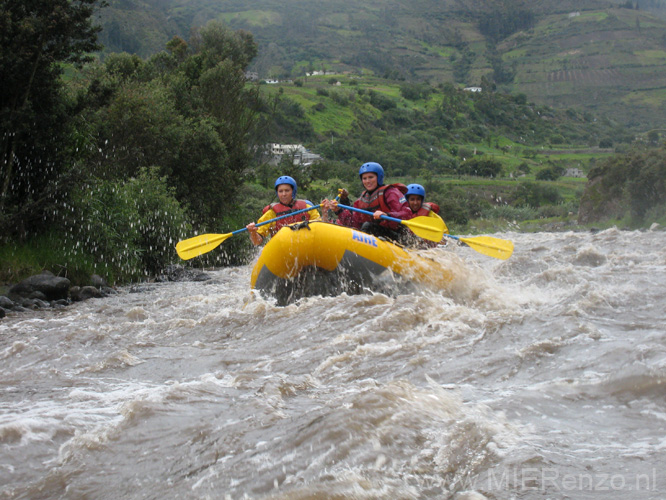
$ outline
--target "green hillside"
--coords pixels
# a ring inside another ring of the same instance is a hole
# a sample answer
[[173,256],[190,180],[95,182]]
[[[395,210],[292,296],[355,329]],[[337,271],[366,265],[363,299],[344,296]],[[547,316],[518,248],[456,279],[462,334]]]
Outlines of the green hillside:
[[607,1],[542,0],[537,2],[518,0],[471,0],[464,2],[453,0],[419,0],[407,3],[390,0],[380,3],[331,0],[324,2],[257,0],[253,2],[197,0],[110,0],[109,6],[101,11],[99,20],[104,28],[101,37],[107,51],[129,51],[145,57],[161,50],[174,34],[188,39],[192,29],[214,18],[233,28],[251,31],[259,45],[259,54],[250,67],[263,78],[294,78],[315,70],[331,70],[356,74],[372,74],[396,80],[427,81],[433,84],[448,82],[461,86],[478,85],[484,75],[505,91],[523,93],[536,102],[564,108],[572,107],[598,112],[640,129],[663,125],[666,84],[666,22],[660,18],[666,11],[665,0]]
[[620,125],[588,113],[560,110],[528,102],[524,96],[488,91],[480,93],[465,91],[449,84],[434,86],[391,81],[372,76],[335,74],[260,86],[261,93],[271,109],[274,126],[267,134],[271,141],[288,143],[301,142],[327,159],[322,165],[303,170],[284,163],[270,172],[261,168],[257,177],[266,187],[281,171],[296,176],[305,193],[313,199],[330,196],[332,187],[344,187],[354,193],[357,188],[357,164],[372,160],[384,165],[392,181],[424,184],[432,199],[443,206],[448,221],[458,227],[471,223],[478,230],[481,224],[503,224],[497,221],[518,221],[540,219],[533,227],[542,227],[552,219],[559,224],[573,222],[586,181],[582,176],[616,151],[630,148],[636,137]]
[[502,88],[525,93],[530,98],[558,107],[582,107],[617,119],[628,125],[642,126],[648,123],[663,123],[666,91],[666,23],[640,11],[619,8],[569,14],[549,15],[540,20],[533,29],[516,34],[500,44],[503,62],[516,68],[514,81]]

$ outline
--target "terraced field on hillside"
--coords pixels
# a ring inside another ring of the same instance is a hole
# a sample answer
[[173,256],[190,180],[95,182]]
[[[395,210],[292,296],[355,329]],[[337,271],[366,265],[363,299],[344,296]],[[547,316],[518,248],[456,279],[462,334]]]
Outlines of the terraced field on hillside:
[[662,120],[666,113],[666,102],[650,97],[666,89],[666,23],[630,9],[608,9],[604,11],[579,15],[565,14],[547,17],[541,20],[531,33],[520,33],[503,44],[504,60],[516,68],[514,84],[505,86],[511,90],[525,93],[530,99],[559,107],[579,107],[623,121],[633,120],[637,123]]

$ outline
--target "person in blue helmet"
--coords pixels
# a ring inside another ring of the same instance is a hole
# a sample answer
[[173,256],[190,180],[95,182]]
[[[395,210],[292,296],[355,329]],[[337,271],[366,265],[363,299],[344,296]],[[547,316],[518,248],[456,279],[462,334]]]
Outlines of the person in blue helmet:
[[[257,223],[252,222],[246,226],[250,239],[255,246],[261,245],[265,238],[273,235],[281,228],[286,225],[306,221],[319,219],[320,215],[318,211],[310,201],[296,198],[297,188],[297,183],[291,176],[279,176],[275,182],[275,188],[279,201],[266,206],[263,210],[263,214]],[[312,210],[295,215],[291,217],[286,217],[275,222],[258,227],[255,225],[262,222],[282,216],[287,215],[292,212],[307,208],[313,206]]]
[[435,214],[439,214],[440,207],[436,204],[431,202],[425,202],[426,192],[424,187],[419,184],[411,184],[407,186],[407,190],[405,194],[407,201],[412,213],[411,219],[418,216],[429,216]]
[[[398,223],[381,219],[382,214],[395,218],[408,220],[411,216],[411,211],[406,201],[405,195],[407,188],[402,184],[384,184],[384,168],[377,162],[367,162],[360,167],[359,174],[364,190],[359,198],[354,202],[353,207],[373,212],[372,216],[351,211],[338,207],[336,200],[323,200],[323,221],[328,220],[328,211],[332,210],[338,217],[337,224],[355,228],[371,234],[388,238],[400,242],[406,234],[404,227]],[[349,205],[348,193],[344,189],[339,200],[341,204]]]
[[[440,207],[436,204],[432,202],[425,202],[426,194],[425,188],[419,184],[411,184],[407,186],[406,198],[411,212],[410,218],[421,217],[435,217],[439,218]],[[407,244],[411,246],[428,247],[432,247],[437,245],[437,243],[420,238],[410,231],[409,238],[407,238]],[[448,233],[448,230],[444,224],[445,233]]]

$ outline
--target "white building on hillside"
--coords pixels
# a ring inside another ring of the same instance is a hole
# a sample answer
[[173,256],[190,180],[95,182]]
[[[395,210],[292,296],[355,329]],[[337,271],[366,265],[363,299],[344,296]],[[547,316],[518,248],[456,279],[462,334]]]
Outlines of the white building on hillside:
[[279,164],[285,154],[286,155],[292,156],[294,165],[299,165],[306,166],[316,162],[322,159],[320,155],[313,153],[308,150],[301,144],[287,144],[271,143],[268,148],[269,153],[272,157],[269,163],[275,165]]
[[583,171],[579,168],[569,168],[565,170],[564,175],[566,177],[572,177],[581,178],[585,177],[585,175]]

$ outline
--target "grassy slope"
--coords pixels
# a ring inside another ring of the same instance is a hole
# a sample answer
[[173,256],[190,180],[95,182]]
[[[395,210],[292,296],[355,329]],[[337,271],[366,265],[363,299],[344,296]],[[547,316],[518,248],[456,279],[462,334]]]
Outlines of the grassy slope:
[[[577,204],[586,182],[585,178],[562,177],[556,181],[535,181],[535,175],[552,161],[566,167],[578,167],[587,173],[592,163],[613,154],[611,149],[590,148],[587,144],[571,144],[535,146],[526,147],[501,134],[481,143],[457,144],[465,149],[497,158],[505,168],[506,176],[499,179],[447,176],[437,176],[433,179],[422,177],[395,177],[390,180],[407,184],[415,182],[426,184],[434,179],[448,189],[460,188],[494,205],[510,202],[519,182],[529,181],[548,185],[556,188],[565,203]],[[376,117],[379,112],[360,98],[348,106],[340,106],[333,101],[331,95],[336,92],[349,95],[361,90],[374,90],[395,97],[401,107],[431,109],[443,96],[437,91],[427,100],[411,101],[400,98],[400,85],[372,77],[360,78],[339,74],[333,75],[308,77],[301,87],[288,83],[261,86],[262,92],[268,95],[282,91],[284,96],[294,99],[302,105],[308,119],[314,126],[316,132],[320,134],[334,130],[339,137],[351,132],[356,116],[363,113],[370,114]],[[534,230],[544,226],[553,229],[553,224],[574,223],[576,218],[574,213],[568,217],[526,222],[524,228]],[[502,229],[502,222],[471,221],[469,226],[458,230],[483,232]],[[527,164],[531,170],[529,174],[523,176],[516,171],[520,164]],[[328,83],[332,78],[341,82],[342,86],[335,86]],[[326,89],[328,96],[318,94],[316,89]],[[324,111],[317,111],[313,108],[318,104],[324,105]],[[510,227],[515,230],[521,228],[522,221]]]
[[[399,107],[424,110],[432,109],[442,100],[442,94],[435,90],[428,100],[411,101],[401,98],[400,83],[369,76],[361,78],[351,75],[334,74],[323,76],[312,76],[302,80],[302,87],[286,82],[275,85],[261,85],[261,91],[268,96],[280,92],[302,105],[308,119],[313,124],[316,133],[325,135],[333,130],[338,135],[346,135],[351,131],[357,116],[364,114],[376,117],[381,112],[357,96],[348,107],[337,104],[332,97],[336,92],[345,96],[354,96],[359,91],[376,91],[396,99]],[[490,141],[464,145],[484,153],[498,156],[509,168],[525,161],[539,171],[539,166],[549,159],[563,160],[577,167],[583,167],[593,158],[601,158],[609,155],[612,151],[590,148],[586,143],[560,145],[555,149],[552,144],[533,147],[520,144],[505,136],[493,136]],[[342,84],[336,87],[328,82],[334,78]],[[329,95],[318,95],[318,89],[324,89]],[[319,104],[323,105],[324,111],[316,111],[315,106]],[[529,150],[535,155],[526,155]]]
[[[470,0],[466,2],[422,0],[406,3],[390,0],[380,4],[331,0],[325,3],[258,0],[251,5],[238,1],[215,2],[211,0],[125,1],[111,0],[109,8],[102,10],[103,41],[118,50],[118,39],[143,56],[163,49],[166,40],[176,33],[187,38],[191,28],[216,18],[236,29],[249,29],[260,44],[260,52],[253,66],[265,77],[287,74],[299,77],[310,65],[359,72],[371,67],[375,73],[396,70],[408,79],[427,80],[433,83],[452,82],[466,47],[474,51],[466,77],[456,83],[469,85],[492,73],[484,38],[479,32],[474,16],[486,11],[496,4],[485,0]],[[663,127],[666,89],[666,43],[663,35],[666,23],[648,11],[609,7],[610,3],[588,0],[546,0],[528,3],[539,19],[534,29],[514,35],[497,47],[508,68],[515,64],[516,76],[514,83],[506,85],[505,90],[524,93],[533,101],[559,107],[575,107],[613,116],[622,123],[631,123],[642,129],[652,126]],[[580,12],[580,16],[570,17],[571,12]]]
[[[662,97],[666,91],[666,46],[663,35],[666,23],[646,12],[620,8],[604,8],[603,10],[583,11],[577,16],[570,16],[573,10],[543,16],[532,30],[515,35],[498,46],[507,67],[516,67],[515,82],[504,86],[504,90],[524,93],[532,100],[557,107],[574,107],[613,117],[621,122],[644,129],[663,122],[665,107]],[[456,65],[462,56],[461,47],[453,42],[453,33],[475,53],[465,83],[478,83],[482,76],[491,74],[492,70],[486,57],[486,43],[471,19],[449,18],[437,34],[435,20],[423,21],[417,30],[418,22],[407,14],[401,13],[392,29],[397,35],[388,42],[370,34],[371,43],[392,56],[392,64],[408,63],[413,78],[429,80],[434,83],[453,80]],[[323,47],[314,40],[311,45],[330,57],[323,63],[316,63],[341,69],[351,69],[342,64],[334,64],[332,54],[357,51],[368,42],[361,42],[361,30],[345,16],[337,15],[328,24],[345,33],[344,41],[331,35],[329,48]],[[284,67],[274,62],[270,69],[277,74]],[[302,69],[306,61],[300,61]],[[365,15],[371,18],[371,11]]]

